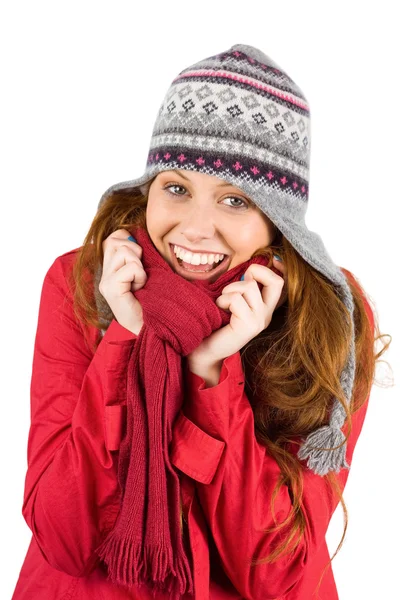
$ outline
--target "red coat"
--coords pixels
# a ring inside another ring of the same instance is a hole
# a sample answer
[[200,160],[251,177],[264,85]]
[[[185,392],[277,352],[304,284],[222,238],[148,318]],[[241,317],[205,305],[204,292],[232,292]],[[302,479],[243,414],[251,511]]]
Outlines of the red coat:
[[[135,336],[113,319],[94,355],[84,341],[94,340],[99,332],[93,327],[82,328],[73,313],[71,294],[66,279],[77,253],[77,248],[57,258],[47,272],[43,284],[34,349],[31,385],[31,423],[28,442],[28,461],[22,513],[33,535],[11,600],[120,600],[152,598],[145,588],[129,591],[106,580],[105,566],[99,564],[94,552],[116,521],[120,500],[117,478],[118,449],[126,416],[126,364]],[[255,439],[253,412],[244,390],[244,378],[239,351],[224,360],[218,385],[207,389],[202,378],[186,370],[187,397],[174,426],[169,456],[181,475],[183,508],[187,523],[194,568],[195,600],[245,598],[251,600],[311,600],[323,567],[329,559],[325,537],[331,517],[337,506],[323,478],[304,468],[304,506],[307,517],[305,538],[290,559],[286,557],[271,565],[248,566],[247,559],[255,555],[259,558],[268,554],[276,536],[262,531],[274,525],[268,506],[280,471],[277,463]],[[347,446],[347,459],[350,464],[366,413],[368,401],[353,416],[353,430]],[[290,513],[291,500],[287,487],[283,485],[276,500],[276,513],[280,521]],[[330,567],[323,580],[319,594],[325,600],[338,600],[333,574]],[[346,483],[349,471],[342,469],[341,480]],[[366,304],[372,327],[373,318],[370,306]]]

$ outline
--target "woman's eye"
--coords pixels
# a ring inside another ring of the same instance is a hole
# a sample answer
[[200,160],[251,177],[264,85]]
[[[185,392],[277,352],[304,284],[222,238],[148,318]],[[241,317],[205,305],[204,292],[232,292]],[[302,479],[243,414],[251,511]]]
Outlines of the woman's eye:
[[[236,209],[248,208],[248,203],[243,199],[239,197],[234,196],[230,196],[226,198],[222,201],[229,200],[238,201],[242,204],[236,206],[232,205],[229,207]],[[179,195],[184,195],[182,194],[176,194],[175,192],[169,191],[173,188],[180,188],[184,190],[186,190],[187,189],[183,186],[179,184],[168,184],[162,189],[164,190],[168,193],[174,196]]]
[[239,201],[243,204],[240,205],[232,206],[232,208],[244,208],[248,207],[248,204],[241,198],[235,196],[231,196],[224,199],[225,200],[230,200]]
[[[168,184],[170,185],[166,185],[163,189],[167,191],[167,192],[172,194],[173,195],[177,195],[171,192],[170,193],[170,188],[179,188],[185,189],[184,187],[178,184]],[[179,193],[178,195],[180,195]]]

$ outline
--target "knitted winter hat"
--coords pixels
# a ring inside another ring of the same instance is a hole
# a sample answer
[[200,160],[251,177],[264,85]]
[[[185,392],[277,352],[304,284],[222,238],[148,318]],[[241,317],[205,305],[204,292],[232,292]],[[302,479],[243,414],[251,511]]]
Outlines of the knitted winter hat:
[[[174,79],[163,100],[154,126],[144,174],[139,178],[114,184],[105,191],[100,200],[98,208],[114,190],[141,187],[161,171],[173,169],[187,169],[216,176],[243,190],[277,227],[305,260],[333,283],[350,314],[352,334],[348,360],[339,380],[350,404],[355,374],[354,303],[345,275],[330,257],[319,234],[309,230],[305,222],[309,191],[310,132],[310,111],[306,98],[296,83],[268,56],[251,45],[235,44],[228,50],[204,59],[186,68]],[[349,467],[346,460],[346,443],[336,449],[345,439],[342,429],[347,414],[337,398],[333,400],[329,426],[322,427],[309,434],[297,453],[301,460],[307,459],[307,466],[319,475]]]

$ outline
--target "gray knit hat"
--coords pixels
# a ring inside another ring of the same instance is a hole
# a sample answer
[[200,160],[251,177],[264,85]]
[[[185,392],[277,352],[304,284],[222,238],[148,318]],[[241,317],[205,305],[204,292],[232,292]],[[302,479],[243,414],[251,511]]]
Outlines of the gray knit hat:
[[[351,398],[355,373],[354,304],[345,274],[332,260],[318,234],[309,230],[305,223],[305,216],[308,204],[310,147],[310,110],[306,99],[300,88],[277,64],[261,51],[251,45],[235,44],[228,50],[204,59],[180,72],[169,88],[159,110],[153,131],[144,174],[139,178],[114,184],[103,193],[98,208],[114,190],[143,186],[159,172],[174,169],[193,170],[219,177],[243,190],[277,227],[305,260],[333,283],[350,314],[352,329],[352,338],[347,362],[340,380],[349,405]],[[299,460],[308,459],[307,466],[319,475],[349,467],[346,460],[346,444],[331,452],[323,449],[337,447],[345,438],[342,428],[347,414],[336,397],[333,402],[329,426],[324,426],[309,434],[298,451]]]

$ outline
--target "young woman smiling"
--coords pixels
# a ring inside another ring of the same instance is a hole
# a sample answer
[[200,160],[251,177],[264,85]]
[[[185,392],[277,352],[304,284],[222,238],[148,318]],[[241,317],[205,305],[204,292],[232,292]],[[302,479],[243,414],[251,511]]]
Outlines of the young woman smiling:
[[57,257],[46,274],[41,298],[32,369],[31,414],[23,515],[33,534],[12,600],[40,598],[63,600],[169,598],[273,600],[337,600],[338,596],[325,536],[339,500],[347,514],[342,495],[366,413],[377,360],[388,347],[375,354],[374,342],[382,336],[366,293],[351,271],[334,264],[319,235],[308,229],[304,219],[308,205],[310,131],[308,103],[300,88],[272,59],[253,46],[239,44],[186,68],[173,80],[157,115],[144,174],[135,179],[114,184],[103,193],[82,246]]

